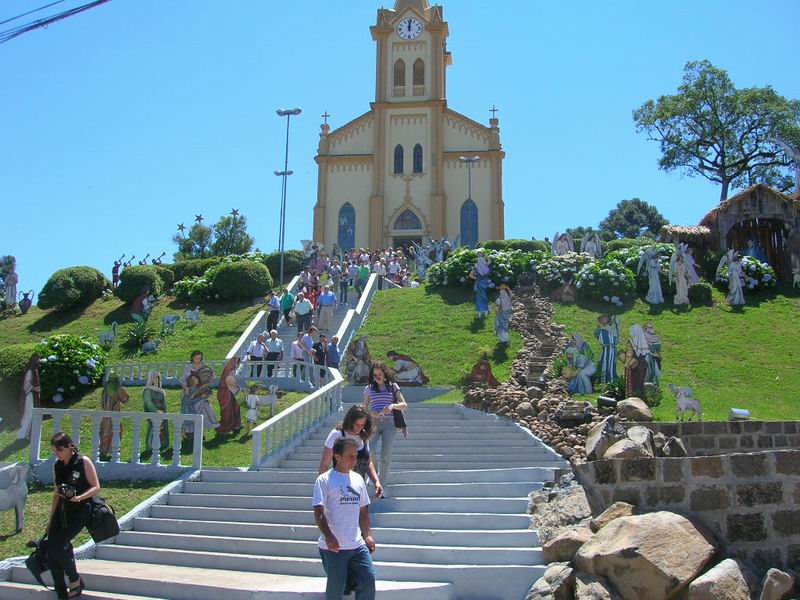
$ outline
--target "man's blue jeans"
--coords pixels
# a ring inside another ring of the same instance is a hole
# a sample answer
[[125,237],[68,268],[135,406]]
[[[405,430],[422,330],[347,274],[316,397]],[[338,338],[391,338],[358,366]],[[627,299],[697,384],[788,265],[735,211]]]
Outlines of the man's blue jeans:
[[349,572],[352,576],[350,580],[355,582],[355,600],[374,600],[376,596],[375,585],[375,574],[371,556],[366,546],[352,550],[342,550],[336,552],[320,549],[324,569],[327,575],[326,600],[342,600],[343,595]]

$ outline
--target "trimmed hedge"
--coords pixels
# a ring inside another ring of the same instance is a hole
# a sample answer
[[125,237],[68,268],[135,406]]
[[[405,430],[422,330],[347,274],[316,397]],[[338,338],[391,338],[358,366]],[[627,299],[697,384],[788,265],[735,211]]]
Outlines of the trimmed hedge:
[[153,267],[156,271],[161,279],[164,285],[164,290],[169,291],[175,281],[175,277],[170,265],[153,265]]
[[169,266],[174,276],[174,282],[181,281],[190,277],[202,277],[209,268],[221,263],[222,257],[212,257],[210,258],[185,260],[177,262]]
[[19,409],[19,395],[25,368],[32,355],[36,350],[38,343],[26,343],[6,346],[0,349],[0,412],[6,415],[18,414]]
[[103,290],[111,288],[111,284],[101,272],[94,268],[87,266],[77,266],[62,269],[53,273],[44,286],[38,297],[38,306],[43,309],[55,308],[60,310],[79,305],[88,304],[101,297]]
[[545,241],[541,240],[509,239],[504,240],[489,240],[478,244],[479,247],[501,251],[514,250],[521,250],[525,252],[541,252],[552,253],[552,248]]
[[[284,254],[284,275],[285,283],[288,283],[288,280],[301,272],[304,266],[304,256],[302,250],[287,250]],[[280,252],[273,252],[266,256],[264,261],[270,272],[270,273],[279,278],[280,272]]]
[[688,297],[692,305],[712,305],[712,288],[710,284],[702,282],[688,286]]
[[225,263],[215,267],[211,282],[212,291],[222,300],[249,299],[265,296],[272,286],[273,282],[269,269],[263,263],[250,260],[242,260],[237,262]]
[[149,289],[151,294],[158,296],[162,295],[164,291],[164,282],[156,268],[150,265],[143,266],[131,266],[124,269],[120,276],[120,284],[114,292],[119,298],[128,303],[132,303],[142,293],[145,288]]

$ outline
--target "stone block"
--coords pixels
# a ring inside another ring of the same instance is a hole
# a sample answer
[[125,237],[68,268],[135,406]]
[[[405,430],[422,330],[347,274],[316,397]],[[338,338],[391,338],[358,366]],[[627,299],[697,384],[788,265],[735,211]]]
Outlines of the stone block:
[[783,434],[776,434],[773,438],[774,448],[783,448],[788,446],[788,436]]
[[622,481],[653,481],[655,478],[655,458],[640,458],[636,459],[625,460],[620,467],[620,474]]
[[742,422],[729,422],[728,424],[730,433],[733,434],[739,434],[743,432],[743,426]]
[[676,458],[663,458],[658,461],[662,474],[662,481],[666,483],[676,482],[680,482],[684,480],[683,471],[683,466],[686,459]]
[[792,501],[793,499],[794,504],[800,505],[800,482],[799,482],[795,484],[794,489],[792,496]]
[[637,488],[615,488],[612,493],[612,499],[616,502],[624,502],[635,505],[641,504],[641,491]]
[[718,445],[719,449],[724,450],[731,450],[736,448],[737,438],[730,436],[723,436],[718,439]]
[[752,436],[748,435],[742,435],[739,439],[739,443],[742,449],[747,449],[754,447],[754,441]]
[[783,432],[787,434],[793,434],[798,432],[797,426],[797,422],[791,421],[793,422],[784,422],[783,427]]
[[763,514],[759,513],[744,513],[742,514],[731,514],[727,515],[726,523],[727,527],[727,539],[729,543],[750,542],[759,542],[767,539],[767,534],[765,528],[765,520]]
[[757,505],[774,504],[778,504],[782,503],[783,493],[783,484],[780,482],[769,482],[765,483],[755,483],[739,485],[736,488],[737,500],[740,506],[751,507]]
[[592,463],[594,470],[594,478],[596,483],[602,485],[617,483],[617,477],[613,461],[605,461],[602,460]]
[[696,435],[688,438],[689,445],[693,448],[698,449],[711,449],[716,448],[716,437],[712,436],[704,435]]
[[767,434],[772,434],[781,433],[783,430],[783,422],[764,422],[763,432]]
[[662,423],[658,425],[658,431],[667,437],[677,436],[679,432],[679,424],[675,423]]
[[701,458],[695,458],[691,459],[691,470],[693,475],[697,476],[713,478],[721,478],[724,474],[724,467],[722,457],[703,457]]
[[684,485],[676,485],[674,486],[661,486],[659,489],[659,499],[662,504],[681,504],[684,502],[686,493]]
[[747,421],[743,423],[745,433],[760,433],[763,429],[763,423],[758,421]]
[[800,475],[800,451],[794,450],[785,450],[773,453],[775,464],[775,472],[780,475]]
[[704,422],[702,428],[705,435],[711,435],[728,434],[728,422]]
[[743,478],[758,477],[768,475],[767,462],[767,454],[733,454],[729,458],[733,474],[737,477]]
[[693,511],[712,511],[725,509],[730,507],[730,497],[727,489],[722,487],[708,487],[704,486],[694,490],[690,494],[690,509]]
[[774,531],[780,535],[785,536],[789,536],[800,535],[800,510],[779,510],[772,514],[772,522]]
[[774,440],[772,436],[768,435],[759,435],[757,438],[757,444],[758,448],[766,449],[767,448],[774,448]]
[[645,504],[650,507],[653,507],[658,505],[660,501],[660,486],[648,486],[645,491]]
[[791,544],[787,547],[786,566],[796,571],[800,571],[800,544]]
[[702,434],[703,423],[695,421],[693,422],[685,422],[680,425],[680,437],[694,435]]
[[800,434],[792,434],[788,436],[789,440],[789,445],[793,447],[795,447],[800,446]]

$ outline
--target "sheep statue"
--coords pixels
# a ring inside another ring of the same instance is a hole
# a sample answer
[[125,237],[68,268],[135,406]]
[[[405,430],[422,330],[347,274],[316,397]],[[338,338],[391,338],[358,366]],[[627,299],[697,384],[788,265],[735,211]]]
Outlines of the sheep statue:
[[185,314],[186,319],[195,324],[199,323],[201,318],[200,307],[198,306],[191,310],[186,309]]
[[[702,408],[699,400],[694,397],[692,388],[685,386],[677,386],[673,384],[669,384],[669,388],[676,397],[677,411],[677,419],[682,422],[684,419],[684,415],[690,412],[696,417],[698,421],[702,421]],[[687,416],[687,420],[691,420],[691,416]]]
[[104,349],[110,349],[114,344],[117,334],[117,330],[118,326],[117,322],[113,322],[111,326],[111,331],[104,331],[99,334],[99,338],[100,344]]
[[14,508],[16,519],[16,533],[22,531],[24,524],[24,509],[28,494],[28,490],[26,481],[30,470],[29,465],[24,463],[17,463],[0,468],[0,513]]
[[175,324],[182,318],[176,314],[166,315],[162,318],[162,326],[161,335],[163,336],[167,334],[174,334]]

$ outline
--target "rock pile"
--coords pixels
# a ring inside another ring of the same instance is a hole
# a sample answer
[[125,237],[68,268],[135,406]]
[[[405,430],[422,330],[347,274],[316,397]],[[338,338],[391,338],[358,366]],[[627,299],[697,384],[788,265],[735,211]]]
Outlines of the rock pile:
[[686,449],[680,438],[674,437],[668,438],[661,433],[653,434],[651,430],[643,426],[634,426],[627,429],[619,424],[615,415],[611,415],[593,425],[586,436],[585,452],[588,460],[623,458],[667,457],[674,458],[688,456]]

